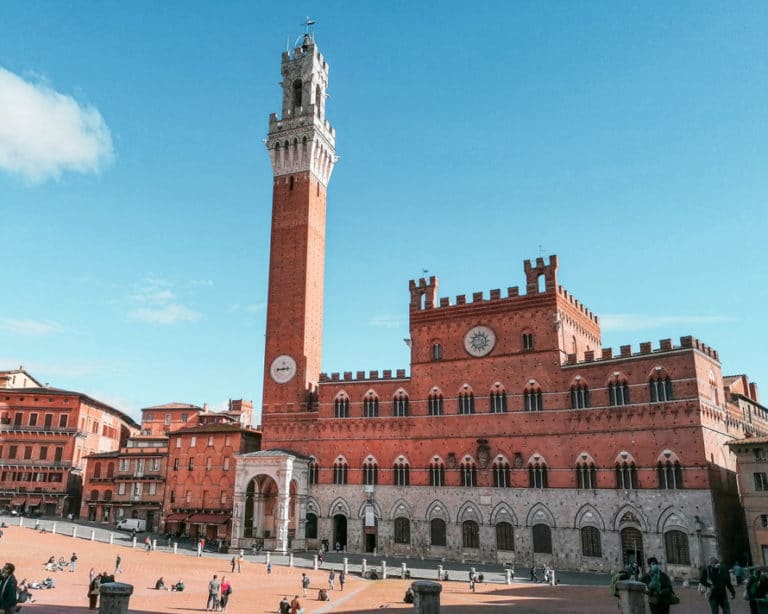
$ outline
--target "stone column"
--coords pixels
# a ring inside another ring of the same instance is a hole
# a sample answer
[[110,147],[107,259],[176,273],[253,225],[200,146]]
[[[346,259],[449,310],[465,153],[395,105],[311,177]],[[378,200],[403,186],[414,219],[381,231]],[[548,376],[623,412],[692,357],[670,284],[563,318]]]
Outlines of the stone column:
[[235,544],[239,545],[244,535],[244,524],[245,502],[246,498],[244,493],[238,493],[235,493],[233,505],[232,530],[232,544]]
[[133,592],[134,587],[130,584],[115,582],[110,583],[104,583],[100,585],[99,604],[99,614],[128,614],[130,597]]
[[646,585],[641,582],[628,580],[618,582],[616,586],[619,594],[619,609],[622,614],[646,614],[646,602],[645,595]]
[[440,593],[442,589],[442,584],[435,582],[422,580],[411,583],[411,588],[414,595],[414,609],[417,614],[439,614],[440,610]]
[[277,535],[276,548],[284,554],[288,551],[289,508],[290,502],[289,483],[281,484],[281,489],[277,498],[276,531]]

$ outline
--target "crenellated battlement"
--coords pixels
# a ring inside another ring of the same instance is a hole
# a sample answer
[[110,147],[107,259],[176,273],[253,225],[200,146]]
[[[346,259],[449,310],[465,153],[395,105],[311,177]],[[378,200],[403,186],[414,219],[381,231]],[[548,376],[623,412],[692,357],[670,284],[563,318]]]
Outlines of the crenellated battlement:
[[674,346],[672,340],[668,338],[659,340],[658,346],[655,350],[650,341],[639,343],[639,351],[633,352],[631,345],[623,345],[619,347],[619,352],[615,353],[613,348],[602,348],[599,352],[592,350],[586,351],[584,360],[579,364],[575,354],[568,354],[566,364],[572,365],[636,357],[640,357],[662,353],[678,351],[684,349],[696,349],[719,363],[719,355],[717,351],[694,337],[690,336],[682,336],[680,340],[680,346]]
[[592,312],[582,303],[560,285],[559,285],[557,290],[558,294],[577,310],[596,324],[599,323],[599,317]]
[[340,374],[339,372],[325,373],[321,373],[319,379],[320,383],[347,381],[369,381],[398,380],[407,379],[406,373],[406,369],[396,369],[394,377],[392,370],[384,370],[380,372],[377,370],[372,370],[366,373],[366,371],[356,371],[353,377],[353,372],[347,371]]

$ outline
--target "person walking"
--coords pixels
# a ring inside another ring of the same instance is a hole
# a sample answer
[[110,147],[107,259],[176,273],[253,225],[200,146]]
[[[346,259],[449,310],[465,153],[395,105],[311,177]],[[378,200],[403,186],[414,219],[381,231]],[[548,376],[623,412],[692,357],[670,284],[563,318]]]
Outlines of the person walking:
[[343,591],[346,578],[346,575],[344,569],[342,569],[339,574],[339,580],[340,590]]
[[301,584],[301,586],[303,591],[303,595],[306,599],[308,595],[308,590],[310,586],[310,578],[305,574],[307,573],[302,573]]
[[151,540],[148,534],[145,538],[144,543],[145,545],[145,549],[148,554],[151,550]]
[[765,598],[768,594],[768,570],[764,566],[759,568],[753,568],[746,585],[746,595],[749,602],[750,614],[758,614],[758,604],[756,600]]
[[219,604],[221,587],[221,583],[218,579],[215,573],[209,582],[208,591],[208,598],[206,606],[206,611],[217,611]]
[[267,564],[267,568],[266,569],[268,574],[271,574],[272,570],[272,565],[271,561]]
[[227,581],[225,577],[222,577],[221,587],[220,608],[222,612],[227,612],[228,599],[232,592],[231,583]]
[[333,569],[331,569],[328,578],[329,590],[333,591],[334,590],[335,578],[335,573]]
[[93,610],[97,609],[97,604],[99,597],[100,591],[100,587],[102,580],[102,575],[96,575],[89,584],[87,595],[89,599],[89,609]]
[[673,589],[671,581],[668,575],[661,570],[657,557],[650,557],[647,561],[649,571],[639,579],[647,586],[648,599],[649,607],[651,614],[669,614],[670,608],[672,601]]
[[78,558],[75,552],[73,552],[70,558],[69,569],[71,573],[76,571],[76,566]]
[[744,568],[740,565],[738,560],[736,560],[732,568],[732,571],[736,581],[736,586],[740,586],[743,584],[745,577],[745,572]]
[[116,575],[123,572],[121,566],[122,560],[120,555],[118,554],[116,557],[115,568],[115,572],[114,570],[115,575]]
[[297,594],[294,598],[290,604],[290,614],[299,614],[303,611]]
[[241,569],[242,563],[244,559],[244,555],[243,555],[242,551],[241,551],[237,558],[237,573],[241,573]]
[[17,598],[17,582],[14,575],[15,569],[15,565],[11,563],[5,563],[0,572],[0,614],[15,614],[18,601]]
[[231,560],[231,573],[234,573],[237,565],[237,561],[236,556],[233,556]]
[[711,589],[708,599],[710,605],[711,613],[716,614],[722,609],[723,614],[731,614],[731,609],[726,590],[731,593],[731,598],[735,598],[735,590],[731,582],[730,574],[725,565],[720,563],[717,557],[714,556],[710,558],[710,564],[701,571],[699,582],[709,589]]

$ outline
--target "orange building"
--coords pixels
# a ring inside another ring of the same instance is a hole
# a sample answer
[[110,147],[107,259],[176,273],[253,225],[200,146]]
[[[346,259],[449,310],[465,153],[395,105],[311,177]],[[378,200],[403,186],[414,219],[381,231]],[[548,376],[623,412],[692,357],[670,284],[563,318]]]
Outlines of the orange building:
[[701,560],[717,552],[729,562],[746,550],[746,532],[740,519],[734,457],[725,444],[749,434],[768,435],[765,411],[744,412],[723,377],[718,352],[691,336],[611,349],[602,347],[600,319],[558,283],[558,257],[524,262],[524,287],[439,298],[437,277],[409,282],[410,369],[321,374],[326,191],[335,160],[334,132],[324,115],[329,66],[308,34],[300,47],[282,55],[282,117],[272,114],[266,141],[274,176],[263,405],[263,451],[239,456],[234,511],[233,544],[243,548],[262,538],[270,549],[316,547],[323,541],[354,551],[530,565],[547,563],[558,568],[607,571],[654,554],[678,577],[692,576]]
[[43,386],[21,368],[17,370],[0,372],[0,507],[13,509],[26,513],[38,513],[62,515],[79,512],[83,477],[87,464],[86,460],[89,454],[117,449],[138,426],[130,417],[118,410],[80,393]]

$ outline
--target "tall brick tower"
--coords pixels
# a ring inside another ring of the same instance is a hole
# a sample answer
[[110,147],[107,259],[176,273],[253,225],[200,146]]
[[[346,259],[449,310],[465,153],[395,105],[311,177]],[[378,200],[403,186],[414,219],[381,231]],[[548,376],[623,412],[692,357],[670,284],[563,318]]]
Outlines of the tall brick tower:
[[311,408],[321,368],[325,239],[326,227],[326,191],[335,161],[335,133],[325,118],[325,102],[328,83],[328,66],[310,34],[305,34],[300,46],[282,55],[282,117],[271,114],[266,142],[273,168],[273,197],[263,399],[263,421],[265,425],[283,421],[294,421]]

